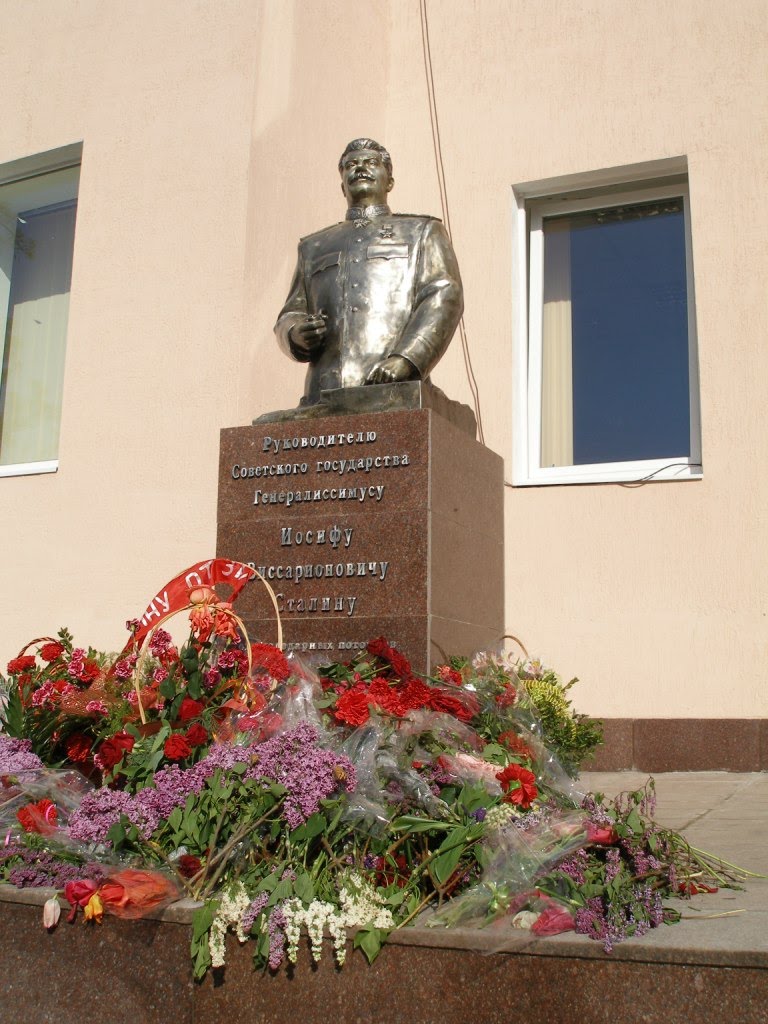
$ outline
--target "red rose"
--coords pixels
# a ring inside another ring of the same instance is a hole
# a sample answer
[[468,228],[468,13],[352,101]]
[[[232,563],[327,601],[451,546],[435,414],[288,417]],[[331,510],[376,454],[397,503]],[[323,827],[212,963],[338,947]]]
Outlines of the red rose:
[[57,824],[57,809],[50,799],[44,798],[36,803],[30,803],[19,809],[16,816],[24,831],[30,833],[38,833],[42,835],[48,835],[53,832]]
[[199,723],[194,723],[187,731],[185,735],[188,742],[192,747],[200,746],[208,742],[208,731]]
[[92,743],[91,739],[82,733],[78,732],[70,735],[67,739],[65,745],[66,755],[69,760],[74,763],[85,763],[91,758]]
[[183,877],[189,879],[195,876],[201,870],[201,859],[193,855],[185,854],[180,856],[176,862],[177,869]]
[[395,675],[402,679],[406,679],[410,677],[411,673],[411,665],[408,659],[401,653],[394,649],[390,649],[389,660]]
[[57,659],[64,651],[64,645],[58,642],[53,641],[43,645],[40,651],[40,657],[47,662],[51,662]]
[[97,766],[103,771],[109,771],[118,764],[126,753],[130,753],[135,743],[134,737],[124,732],[120,732],[105,740],[100,746],[96,756]]
[[358,726],[363,724],[369,719],[370,713],[367,696],[362,691],[350,690],[341,695],[337,701],[334,711],[336,719],[352,726]]
[[524,809],[529,807],[539,793],[535,784],[535,776],[533,772],[517,764],[511,764],[495,775],[505,793],[503,798],[504,802],[514,803]]
[[368,642],[366,649],[372,655],[388,660],[391,653],[391,649],[385,637],[381,636]]
[[433,688],[430,693],[429,700],[429,705],[434,711],[447,713],[464,722],[470,721],[479,711],[479,705],[475,696],[467,691],[449,692],[440,688]]
[[7,673],[11,675],[25,672],[36,667],[36,661],[34,656],[27,655],[20,656],[10,661],[7,666]]
[[204,705],[200,702],[187,697],[185,697],[182,702],[178,712],[178,719],[183,722],[199,717],[204,709]]
[[185,736],[179,733],[174,733],[165,741],[164,748],[164,754],[169,760],[176,761],[183,760],[191,754],[192,749]]

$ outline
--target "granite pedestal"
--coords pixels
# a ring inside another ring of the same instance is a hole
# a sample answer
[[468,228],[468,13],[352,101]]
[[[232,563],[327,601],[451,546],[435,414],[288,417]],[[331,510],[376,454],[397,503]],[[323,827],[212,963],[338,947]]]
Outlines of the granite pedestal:
[[[275,589],[282,619],[286,649],[334,660],[351,656],[375,636],[384,635],[408,655],[418,672],[452,654],[466,654],[496,646],[504,632],[503,593],[503,464],[501,458],[477,442],[462,417],[451,417],[451,403],[425,403],[421,384],[410,390],[421,399],[418,408],[384,405],[381,411],[358,411],[358,395],[344,396],[353,412],[340,411],[338,405],[274,414],[270,421],[221,431],[217,555],[253,564]],[[253,639],[275,642],[275,616],[266,591],[258,581],[247,586],[236,605]],[[393,389],[363,389],[368,396]]]

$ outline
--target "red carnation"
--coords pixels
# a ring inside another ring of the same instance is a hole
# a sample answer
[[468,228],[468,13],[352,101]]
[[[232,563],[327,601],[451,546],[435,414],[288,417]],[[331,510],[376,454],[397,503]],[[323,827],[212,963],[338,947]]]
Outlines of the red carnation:
[[65,745],[66,755],[69,760],[74,763],[85,763],[90,760],[92,747],[92,740],[82,732],[77,732],[70,735],[67,739]]
[[391,647],[388,659],[395,675],[402,679],[406,679],[410,677],[412,669],[409,660],[402,654]]
[[496,774],[504,792],[503,801],[515,804],[526,810],[538,795],[535,776],[533,772],[517,764],[511,764]]
[[17,811],[17,818],[25,832],[45,835],[53,832],[57,824],[57,809],[50,799],[44,798],[36,803],[29,803]]
[[179,720],[183,722],[189,721],[198,717],[204,709],[204,704],[186,696],[182,701],[178,713]]
[[36,661],[34,656],[27,655],[20,656],[10,661],[7,666],[7,673],[11,675],[25,672],[36,667]]
[[251,644],[252,670],[253,674],[266,674],[279,682],[285,681],[291,674],[289,662],[281,650],[271,645],[262,643]]
[[382,710],[392,715],[401,716],[403,713],[403,707],[396,691],[392,689],[385,679],[381,677],[377,677],[372,680],[368,690],[368,701],[374,703]]
[[44,644],[40,651],[40,657],[47,662],[51,662],[57,659],[64,651],[64,645],[56,641],[51,641],[51,642]]
[[200,746],[208,742],[208,731],[199,723],[194,723],[186,732],[186,738],[191,747]]
[[100,746],[96,756],[97,766],[103,771],[109,771],[118,764],[126,753],[130,753],[135,743],[134,737],[127,733],[121,732],[106,739]]
[[172,761],[179,761],[184,759],[190,755],[192,751],[190,744],[183,734],[178,733],[174,733],[165,741],[164,748],[164,753],[167,758]]
[[409,710],[417,710],[429,705],[432,693],[431,689],[420,680],[414,678],[408,681],[407,685],[400,691],[399,695],[400,703],[404,713]]
[[508,730],[498,735],[498,742],[503,745],[512,752],[521,757],[528,758],[532,757],[532,752],[527,744],[514,731]]
[[336,719],[352,726],[359,726],[363,724],[369,719],[370,713],[367,695],[359,690],[350,690],[341,695],[337,701],[334,711]]
[[459,671],[447,665],[442,665],[437,670],[437,675],[443,683],[459,686],[463,685],[463,677]]
[[77,679],[84,684],[89,684],[99,677],[101,670],[99,665],[95,660],[89,659],[84,662],[82,669],[78,672]]

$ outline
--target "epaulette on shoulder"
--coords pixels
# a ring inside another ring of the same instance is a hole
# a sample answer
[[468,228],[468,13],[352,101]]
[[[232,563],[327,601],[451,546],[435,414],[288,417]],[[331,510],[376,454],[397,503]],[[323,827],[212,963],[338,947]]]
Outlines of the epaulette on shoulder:
[[305,236],[300,236],[299,242],[302,243],[315,237],[321,235],[334,228],[336,228],[347,222],[344,221],[340,221],[321,229],[320,229]]
[[442,222],[440,218],[430,215],[420,214],[420,215],[404,213],[395,213],[390,216],[424,220],[429,220]]

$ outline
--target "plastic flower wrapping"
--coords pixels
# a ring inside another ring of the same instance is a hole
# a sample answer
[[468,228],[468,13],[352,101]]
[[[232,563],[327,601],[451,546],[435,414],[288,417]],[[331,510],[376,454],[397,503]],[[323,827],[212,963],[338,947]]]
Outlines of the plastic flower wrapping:
[[66,900],[66,918],[100,925],[106,916],[143,917],[185,896],[195,902],[191,947],[195,978],[225,964],[227,935],[253,944],[255,965],[273,969],[294,960],[303,941],[317,961],[327,947],[342,965],[350,941],[373,960],[390,931],[407,926],[491,928],[500,948],[517,928],[541,937],[571,930],[600,940],[608,951],[623,938],[680,918],[667,900],[738,883],[745,875],[695,850],[653,821],[653,785],[610,802],[579,789],[577,766],[599,743],[599,725],[572,712],[565,685],[541,664],[495,652],[445,663],[428,678],[414,673],[406,657],[380,636],[349,662],[311,665],[268,644],[250,642],[231,605],[211,586],[184,589],[180,605],[190,617],[190,638],[178,648],[162,625],[129,621],[129,641],[117,659],[76,645],[67,631],[31,643],[7,666],[0,738],[0,880],[19,887],[47,887],[58,891],[44,906],[43,924],[53,929]]

